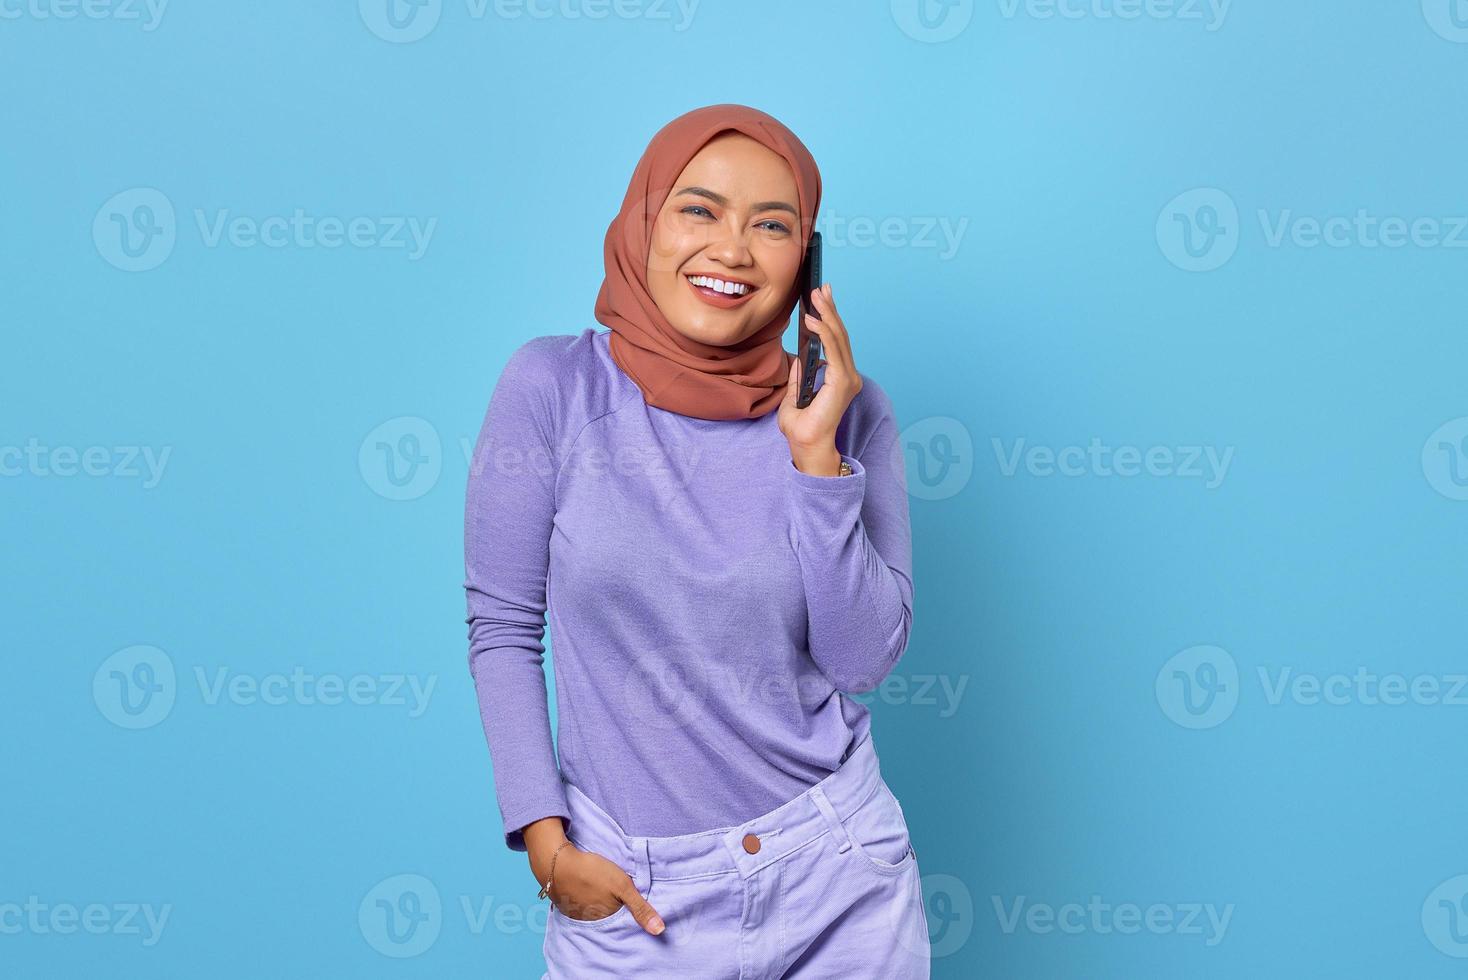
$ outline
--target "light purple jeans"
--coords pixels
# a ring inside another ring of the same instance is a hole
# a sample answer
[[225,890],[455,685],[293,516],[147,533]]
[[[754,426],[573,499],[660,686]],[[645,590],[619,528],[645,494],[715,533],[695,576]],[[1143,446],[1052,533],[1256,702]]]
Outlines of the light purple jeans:
[[656,937],[644,931],[624,904],[608,917],[590,921],[572,919],[551,907],[543,948],[547,969],[541,980],[584,980],[588,978],[699,978],[703,980],[813,980],[836,977],[924,980],[930,976],[930,947],[919,871],[901,806],[882,778],[869,732],[834,773],[779,807],[736,826],[675,837],[631,837],[569,780],[565,781],[571,814],[566,833],[578,848],[595,852],[621,866],[665,921],[666,930]]

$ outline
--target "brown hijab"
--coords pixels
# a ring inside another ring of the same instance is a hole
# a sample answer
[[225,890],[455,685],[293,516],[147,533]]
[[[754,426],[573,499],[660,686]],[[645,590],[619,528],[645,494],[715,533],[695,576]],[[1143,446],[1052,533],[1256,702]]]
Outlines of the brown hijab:
[[730,346],[709,345],[687,338],[670,325],[652,298],[647,285],[647,262],[654,223],[679,174],[696,153],[717,135],[730,130],[745,134],[779,154],[789,163],[797,183],[802,232],[802,258],[819,207],[822,181],[815,160],[800,140],[778,120],[760,110],[737,104],[718,104],[695,109],[671,121],[655,134],[633,172],[621,209],[609,226],[605,241],[605,278],[595,304],[595,318],[613,331],[608,344],[613,361],[641,388],[646,403],[672,412],[705,419],[746,419],[762,416],[777,408],[784,394],[791,356],[782,348],[782,337],[799,297],[795,286],[775,318],[745,339]]

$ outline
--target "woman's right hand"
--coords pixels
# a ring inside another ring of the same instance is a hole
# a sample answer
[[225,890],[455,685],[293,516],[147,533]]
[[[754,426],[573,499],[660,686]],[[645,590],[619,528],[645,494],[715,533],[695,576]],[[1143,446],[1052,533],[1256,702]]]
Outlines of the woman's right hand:
[[[657,911],[637,890],[633,879],[615,863],[594,852],[580,850],[573,842],[561,847],[556,858],[549,897],[561,913],[569,918],[584,921],[592,921],[608,917],[616,912],[625,904],[634,918],[645,930],[654,935],[660,934],[666,927]],[[551,860],[547,857],[543,864],[548,866]]]

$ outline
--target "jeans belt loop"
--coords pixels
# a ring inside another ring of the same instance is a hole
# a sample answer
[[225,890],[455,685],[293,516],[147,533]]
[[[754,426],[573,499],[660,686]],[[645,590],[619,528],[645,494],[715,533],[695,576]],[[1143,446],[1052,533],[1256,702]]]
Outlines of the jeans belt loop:
[[650,856],[647,838],[643,837],[629,838],[629,843],[634,870],[633,879],[638,891],[645,896],[651,884],[650,865]]
[[831,830],[833,838],[837,843],[837,852],[842,853],[849,849],[851,844],[846,830],[822,788],[818,785],[811,788],[809,792],[812,801],[825,818]]

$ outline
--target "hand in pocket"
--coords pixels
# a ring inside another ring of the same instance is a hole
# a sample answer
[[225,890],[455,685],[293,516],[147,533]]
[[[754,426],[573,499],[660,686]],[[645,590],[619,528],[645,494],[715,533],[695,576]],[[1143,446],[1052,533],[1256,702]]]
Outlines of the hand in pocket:
[[664,924],[656,910],[637,890],[633,879],[617,864],[593,852],[580,850],[574,843],[562,849],[554,871],[550,898],[560,912],[572,920],[592,922],[611,917],[625,904],[634,918],[649,934],[658,935],[664,930]]

